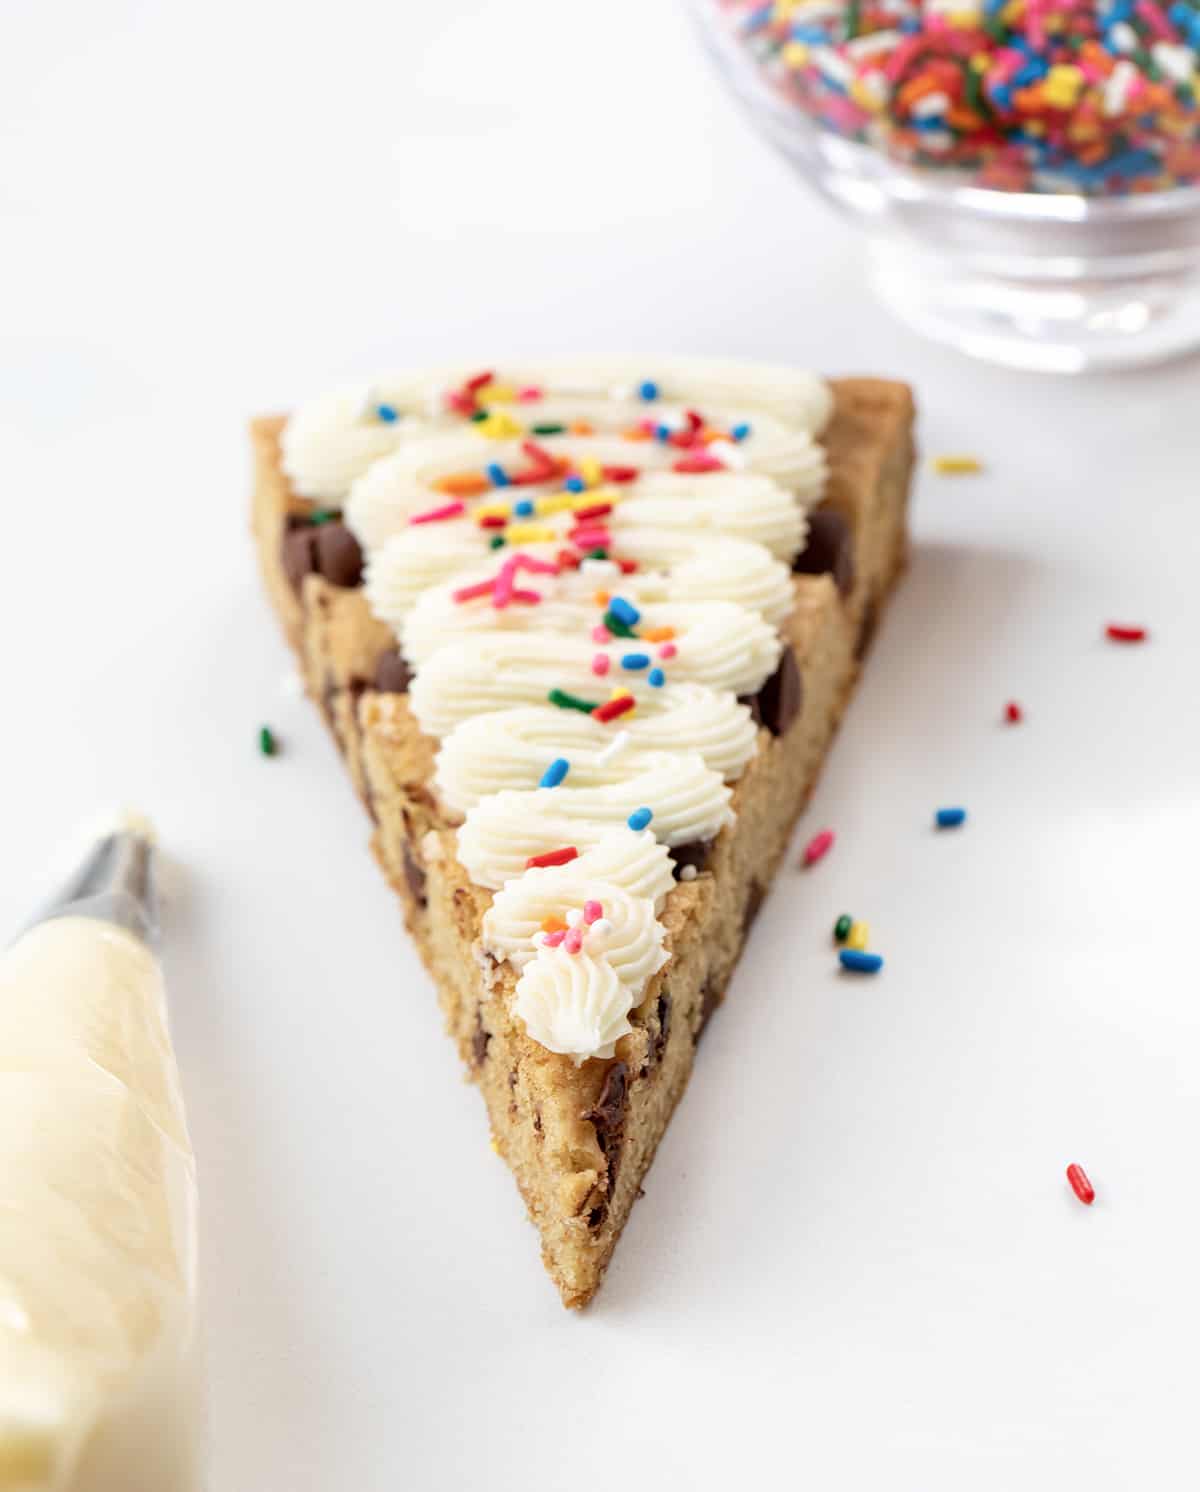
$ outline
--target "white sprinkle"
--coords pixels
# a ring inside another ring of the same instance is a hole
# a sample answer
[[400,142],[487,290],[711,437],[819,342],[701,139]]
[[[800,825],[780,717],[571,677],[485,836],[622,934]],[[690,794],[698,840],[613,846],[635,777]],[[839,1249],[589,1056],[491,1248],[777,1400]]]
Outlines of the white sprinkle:
[[1128,53],[1135,51],[1139,44],[1137,32],[1127,21],[1121,21],[1114,24],[1109,30],[1108,38],[1121,52]]
[[689,882],[697,878],[697,867],[691,864],[687,864],[682,867],[679,872],[679,877],[680,881]]
[[621,573],[619,565],[612,560],[593,558],[583,558],[580,564],[578,573],[591,579],[612,579]]
[[1196,56],[1190,46],[1159,41],[1155,43],[1151,49],[1153,60],[1174,82],[1185,83],[1191,79],[1195,70]]
[[745,455],[734,442],[723,440],[711,441],[708,447],[709,453],[731,469],[741,469],[745,467],[747,459]]
[[570,908],[565,915],[565,919],[569,927],[573,928],[579,925],[583,918],[582,910],[578,908]]
[[853,39],[844,45],[844,53],[859,59],[890,50],[900,39],[901,34],[895,30],[886,30]]
[[613,932],[613,923],[608,919],[603,917],[596,920],[588,929],[587,935],[589,939],[595,939],[599,942],[603,942]]
[[854,70],[852,64],[830,48],[818,47],[813,50],[812,58],[817,67],[826,78],[843,87],[847,87],[854,77]]
[[1138,80],[1139,74],[1135,65],[1127,60],[1121,60],[1115,66],[1104,87],[1103,102],[1103,111],[1106,117],[1115,117],[1123,112],[1131,90]]
[[630,739],[630,734],[628,730],[620,730],[609,744],[604,747],[597,757],[597,765],[607,765],[628,746]]
[[924,119],[945,114],[950,107],[950,100],[948,95],[943,92],[933,92],[919,99],[911,108],[911,113],[916,117]]

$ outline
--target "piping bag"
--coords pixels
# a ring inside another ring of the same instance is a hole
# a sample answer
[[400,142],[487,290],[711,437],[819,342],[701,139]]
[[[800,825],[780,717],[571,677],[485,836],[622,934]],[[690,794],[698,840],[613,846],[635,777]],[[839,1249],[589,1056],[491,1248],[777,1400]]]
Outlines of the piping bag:
[[132,817],[97,841],[59,896],[0,957],[0,1492],[194,1492],[199,1486],[199,1360],[195,1261],[196,1171],[168,1029],[164,980],[159,966],[154,837],[145,821]]

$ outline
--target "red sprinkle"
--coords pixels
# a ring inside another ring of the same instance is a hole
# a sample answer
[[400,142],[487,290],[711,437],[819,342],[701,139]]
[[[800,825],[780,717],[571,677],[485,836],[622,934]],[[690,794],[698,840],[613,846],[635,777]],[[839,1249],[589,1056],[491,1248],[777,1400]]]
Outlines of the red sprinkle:
[[1004,717],[1006,721],[1011,724],[1020,723],[1023,718],[1023,713],[1020,705],[1014,701],[1010,701],[1005,705]]
[[421,524],[446,520],[459,516],[466,511],[466,504],[461,501],[453,501],[442,506],[412,515],[409,520],[410,524]]
[[706,451],[697,451],[674,462],[672,468],[675,472],[686,473],[706,473],[725,469],[723,464],[718,458],[713,456]]
[[621,465],[603,465],[602,474],[605,480],[616,483],[625,483],[635,480],[639,474],[639,468],[635,466]]
[[695,409],[686,409],[685,414],[689,427],[693,433],[697,433],[703,429],[704,425],[704,419]]
[[1095,1190],[1083,1169],[1079,1164],[1071,1163],[1066,1170],[1066,1176],[1075,1194],[1081,1202],[1087,1205],[1091,1205],[1095,1198]]
[[465,381],[463,388],[473,394],[493,381],[494,372],[490,370],[476,375]]
[[518,401],[523,403],[534,402],[541,400],[543,396],[542,388],[535,386],[529,386],[521,389],[518,393]]
[[574,514],[575,520],[584,521],[599,518],[607,515],[612,512],[612,502],[598,502],[576,510]]
[[635,707],[636,701],[632,695],[626,695],[603,703],[591,712],[591,719],[606,723],[626,713]]
[[542,597],[540,593],[530,589],[516,588],[511,591],[511,600],[519,603],[530,604],[540,604]]
[[556,473],[562,463],[550,452],[533,440],[527,440],[522,443],[522,449],[531,462],[546,471],[548,476]]
[[1109,623],[1105,629],[1105,634],[1110,640],[1129,643],[1139,643],[1145,641],[1148,635],[1146,628],[1140,626]]
[[567,846],[562,848],[530,857],[526,860],[526,868],[554,867],[563,865],[578,857],[578,849],[574,846]]
[[629,574],[636,572],[639,567],[637,562],[631,559],[625,558],[619,558],[617,562],[622,573]]
[[487,529],[502,529],[506,527],[510,521],[508,517],[503,515],[487,515],[476,520],[479,527]]
[[824,829],[816,834],[809,842],[803,851],[802,862],[805,867],[813,865],[825,856],[833,845],[835,837],[834,832],[830,829]]
[[696,445],[696,428],[689,428],[675,431],[668,436],[668,442],[672,447],[686,449]]

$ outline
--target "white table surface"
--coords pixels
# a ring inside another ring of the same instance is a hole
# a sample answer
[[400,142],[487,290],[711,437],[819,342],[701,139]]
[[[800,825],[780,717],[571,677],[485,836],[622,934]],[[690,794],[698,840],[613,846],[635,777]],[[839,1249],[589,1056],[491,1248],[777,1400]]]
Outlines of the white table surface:
[[[27,913],[50,851],[102,803],[144,803],[185,876],[169,922],[173,1018],[203,1177],[203,1275],[210,1331],[215,1492],[389,1492],[393,1489],[794,1486],[840,1489],[1169,1488],[1190,1484],[1195,1372],[1200,1023],[1194,946],[1200,733],[1197,680],[1200,416],[1198,365],[1086,383],[1021,379],[921,344],[860,298],[850,234],[794,185],[720,92],[667,0],[310,6],[225,1],[198,7],[16,3],[6,10],[0,62],[0,447],[6,484],[2,927]],[[283,692],[289,662],[258,588],[246,524],[246,419],[344,378],[426,359],[595,350],[725,352],[908,377],[920,391],[923,449],[978,452],[985,477],[918,480],[914,558],[798,836],[831,824],[839,842],[819,871],[781,873],[593,1310],[563,1313],[394,907],[366,849],[367,825],[312,708]],[[844,908],[868,918],[888,968],[872,983],[838,978],[828,929]],[[1150,625],[1150,646],[1120,649],[1100,638],[1109,618]],[[1063,1181],[1071,1160],[1089,1169],[1099,1197],[1085,1210]],[[932,809],[950,801],[970,808],[961,833],[934,835]],[[277,761],[256,752],[261,722],[283,737]],[[1010,696],[1029,714],[1015,730],[999,723]]]

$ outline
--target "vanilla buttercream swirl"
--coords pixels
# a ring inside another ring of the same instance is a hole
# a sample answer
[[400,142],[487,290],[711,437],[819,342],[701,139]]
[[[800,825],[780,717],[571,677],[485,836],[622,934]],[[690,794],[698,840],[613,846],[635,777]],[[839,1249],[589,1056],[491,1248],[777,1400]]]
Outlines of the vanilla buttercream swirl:
[[589,1058],[612,1058],[616,1042],[633,1029],[627,1017],[637,1000],[632,989],[621,981],[608,960],[583,952],[572,954],[557,948],[544,950],[524,969],[514,993],[513,1010],[524,1024],[530,1037],[551,1052],[570,1057],[578,1067]]

